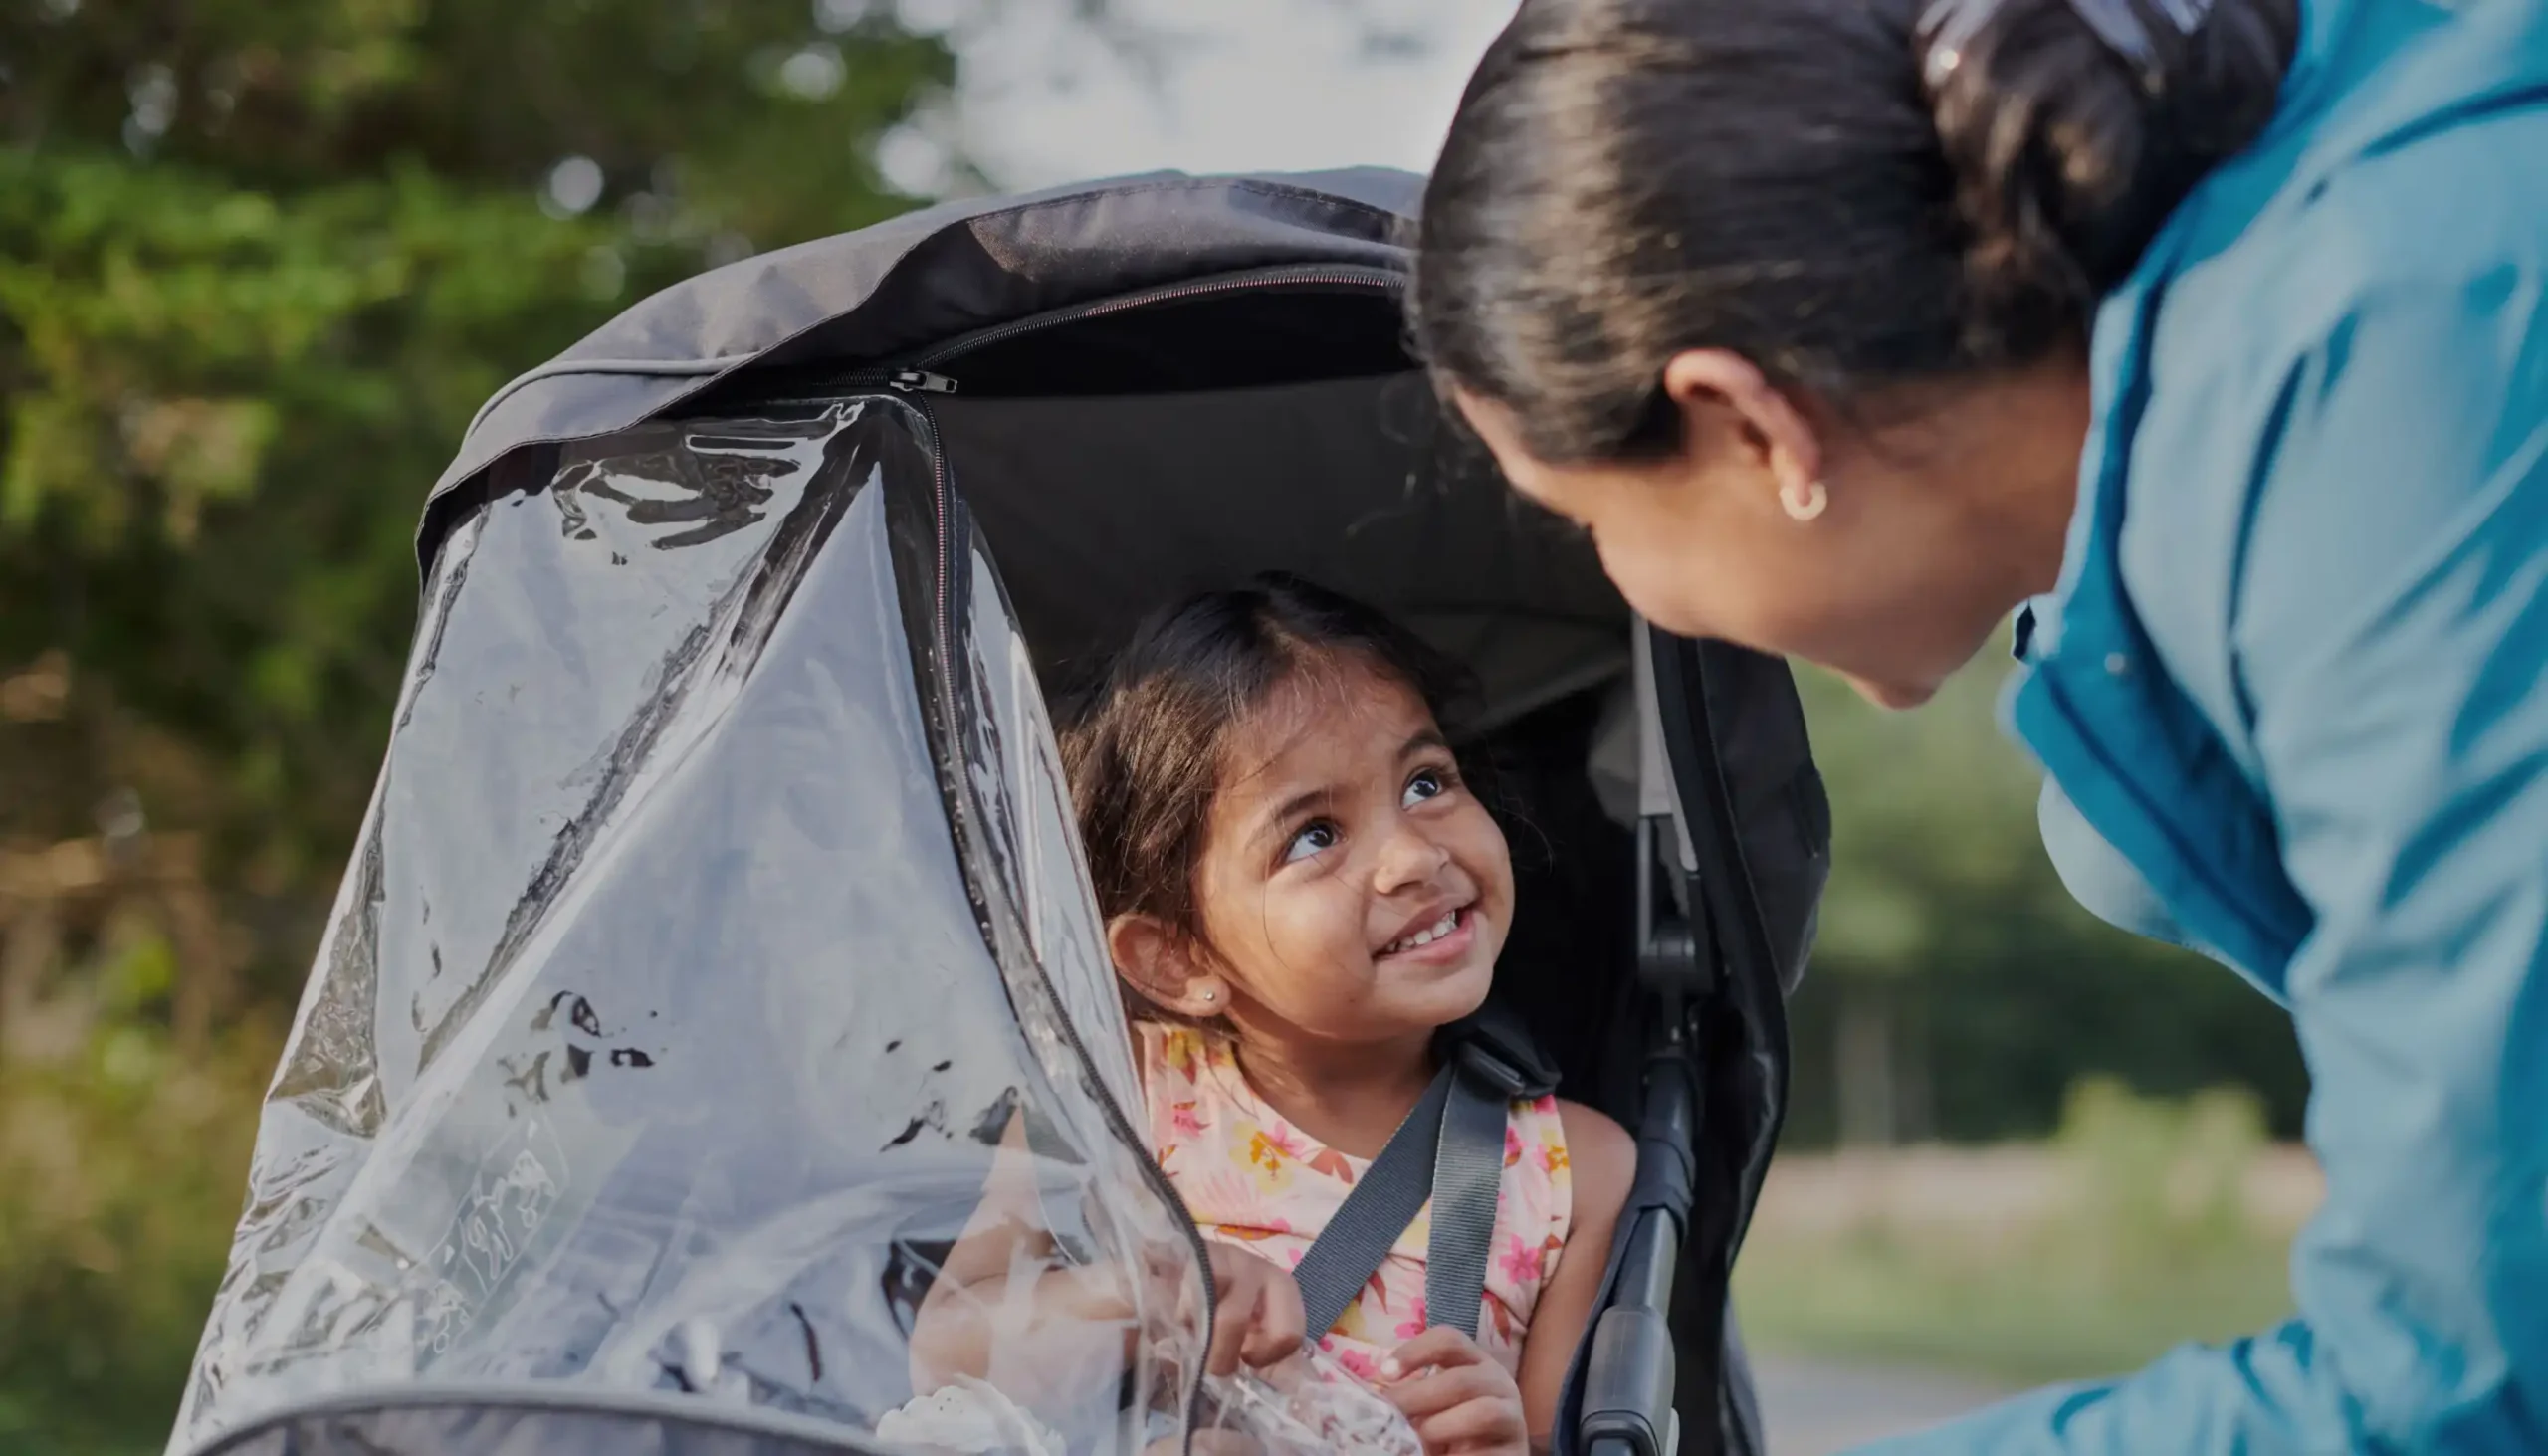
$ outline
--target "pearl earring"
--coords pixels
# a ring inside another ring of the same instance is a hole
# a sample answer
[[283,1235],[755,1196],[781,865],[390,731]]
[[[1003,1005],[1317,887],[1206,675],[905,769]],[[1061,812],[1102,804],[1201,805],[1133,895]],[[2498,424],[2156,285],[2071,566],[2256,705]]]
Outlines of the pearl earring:
[[1787,510],[1788,520],[1812,520],[1832,504],[1832,493],[1818,480],[1805,490],[1802,498],[1787,487],[1779,486],[1779,505]]
[[1783,509],[1797,522],[1809,522],[1822,515],[1828,504],[1828,492],[1823,482],[1817,479],[1811,483],[1802,498],[1788,488],[1782,487],[1780,498]]
[[1207,987],[1200,991],[1200,999],[1208,1004],[1216,1002],[1217,998],[1217,990]]

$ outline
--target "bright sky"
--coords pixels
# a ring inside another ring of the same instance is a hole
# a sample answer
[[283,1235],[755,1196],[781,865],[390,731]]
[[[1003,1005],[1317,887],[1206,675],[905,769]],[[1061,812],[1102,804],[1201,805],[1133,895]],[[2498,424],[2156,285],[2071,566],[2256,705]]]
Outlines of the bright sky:
[[[1364,163],[1427,169],[1473,63],[1512,12],[1513,0],[1110,0],[1117,17],[1156,34],[1158,66],[1153,77],[1092,40],[1070,22],[1071,0],[894,0],[906,22],[955,35],[963,66],[958,112],[945,123],[946,136],[1007,189],[1166,167],[1194,171],[1287,170]],[[925,172],[937,148],[922,142],[899,161]]]

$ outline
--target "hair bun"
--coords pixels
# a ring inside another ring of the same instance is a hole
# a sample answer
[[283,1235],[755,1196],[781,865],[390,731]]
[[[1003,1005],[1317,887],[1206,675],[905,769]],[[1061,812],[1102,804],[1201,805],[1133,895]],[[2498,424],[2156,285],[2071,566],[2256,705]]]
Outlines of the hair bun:
[[1933,0],[1913,28],[1922,85],[1942,150],[1954,174],[1957,217],[1967,231],[1966,276],[1993,326],[2035,309],[2075,312],[2126,278],[2168,216],[2210,167],[2244,146],[2265,125],[2297,36],[2295,0]]

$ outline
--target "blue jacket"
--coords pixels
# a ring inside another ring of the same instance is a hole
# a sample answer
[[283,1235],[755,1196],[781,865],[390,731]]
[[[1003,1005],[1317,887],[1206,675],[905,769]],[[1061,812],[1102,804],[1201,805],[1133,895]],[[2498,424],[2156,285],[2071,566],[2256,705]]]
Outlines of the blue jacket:
[[2074,895],[2109,920],[2207,950],[2289,1008],[2313,1078],[2307,1130],[2330,1193],[2292,1258],[2297,1320],[2223,1348],[2186,1348],[2128,1379],[2037,1394],[1885,1450],[1903,1453],[2548,1453],[2548,0],[2303,0],[2303,38],[2274,122],[2259,142],[2197,189],[2095,320],[2094,418],[2060,586],[2033,610],[2010,714],[2046,769],[2045,840]]

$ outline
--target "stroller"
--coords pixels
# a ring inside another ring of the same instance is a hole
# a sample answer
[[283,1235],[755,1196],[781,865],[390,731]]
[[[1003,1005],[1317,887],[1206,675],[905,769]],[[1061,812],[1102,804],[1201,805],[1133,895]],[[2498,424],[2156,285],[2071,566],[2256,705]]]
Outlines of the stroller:
[[489,402],[426,507],[418,546],[426,593],[384,767],[265,1111],[244,1214],[170,1444],[172,1456],[653,1451],[759,1456],[910,1450],[913,1323],[937,1268],[1001,1166],[1030,1178],[1057,1262],[1142,1270],[1129,1327],[1063,1333],[1062,1406],[1015,1430],[995,1397],[980,1431],[942,1450],[1201,1450],[1214,1430],[1292,1430],[1201,1367],[1210,1306],[1200,1240],[1147,1149],[1129,1044],[1045,706],[1162,601],[1281,567],[1365,597],[1467,663],[1484,690],[1478,732],[1512,804],[1519,910],[1495,989],[1579,1098],[1637,1134],[1640,1165],[1556,1438],[1571,1453],[1761,1452],[1727,1281],[1780,1127],[1788,1070],[1784,1000],[1802,969],[1827,865],[1828,813],[1784,663],[1638,624],[1582,540],[1509,498],[1478,453],[1458,447],[1402,341],[1403,230],[1420,178],[1364,170],[1276,177],[1152,176],[939,208],[720,269],[650,299]]

